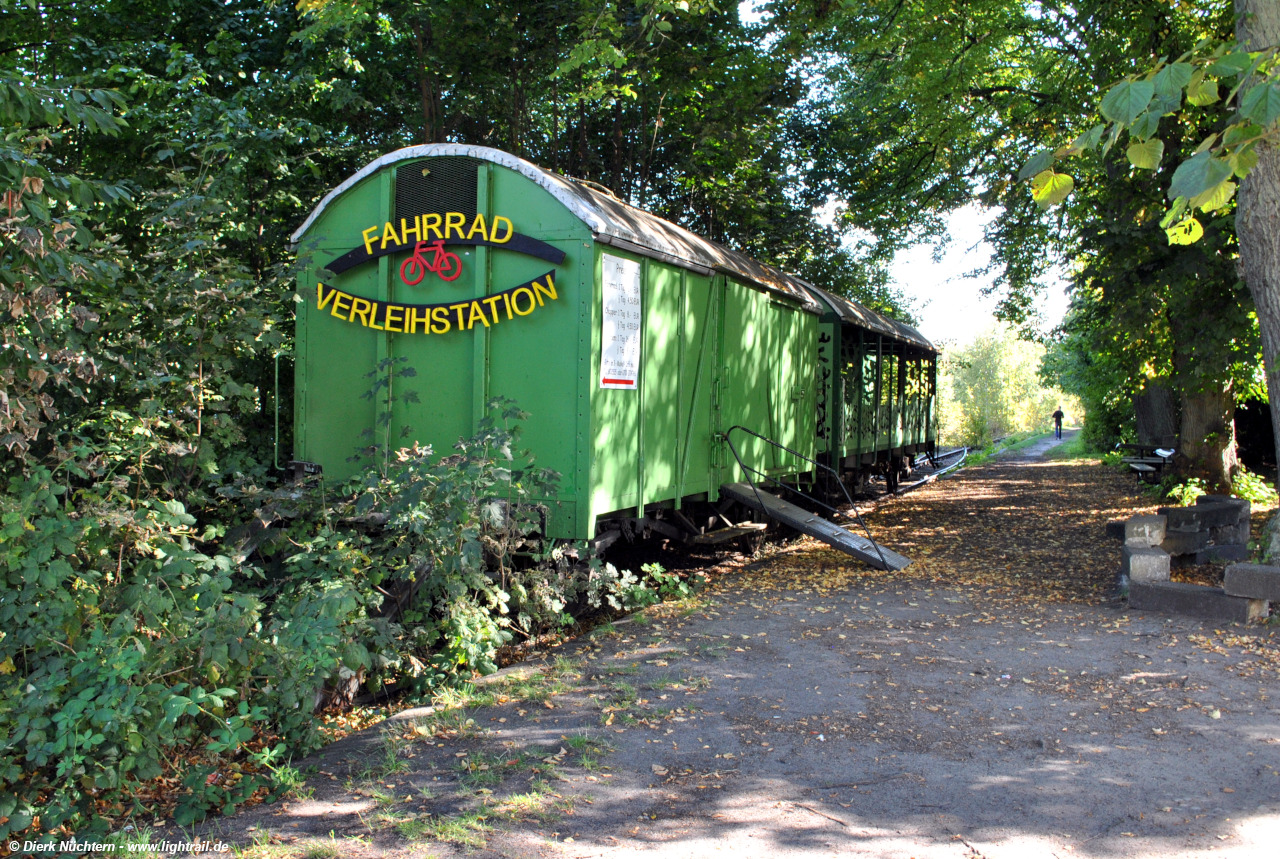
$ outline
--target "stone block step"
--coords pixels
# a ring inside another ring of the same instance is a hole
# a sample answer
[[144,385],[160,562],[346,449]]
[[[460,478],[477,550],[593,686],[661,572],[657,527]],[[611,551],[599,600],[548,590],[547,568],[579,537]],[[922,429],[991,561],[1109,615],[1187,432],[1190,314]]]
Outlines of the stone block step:
[[1226,593],[1233,596],[1267,600],[1273,602],[1280,602],[1280,570],[1279,566],[1235,563],[1228,566],[1225,571],[1223,588]]
[[1151,547],[1160,546],[1166,537],[1166,517],[1158,515],[1135,515],[1124,522],[1124,541],[1127,546],[1140,547]]
[[1246,598],[1228,595],[1223,589],[1175,582],[1147,581],[1132,581],[1129,592],[1129,608],[1139,610],[1181,615],[1220,622],[1247,623],[1266,616],[1269,608],[1266,600]]
[[1170,577],[1171,559],[1169,553],[1160,548],[1126,545],[1122,549],[1121,574],[1128,577],[1132,581],[1167,581]]

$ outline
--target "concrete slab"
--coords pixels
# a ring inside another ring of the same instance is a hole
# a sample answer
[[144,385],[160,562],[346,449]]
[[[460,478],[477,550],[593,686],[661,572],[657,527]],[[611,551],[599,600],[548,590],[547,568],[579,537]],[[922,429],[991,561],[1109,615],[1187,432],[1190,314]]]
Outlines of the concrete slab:
[[1203,525],[1202,512],[1198,507],[1162,507],[1157,510],[1158,514],[1167,517],[1167,530],[1172,531],[1200,531]]
[[1169,531],[1159,545],[1162,549],[1172,555],[1182,555],[1193,554],[1209,545],[1209,532],[1203,531]]
[[1198,505],[1193,509],[1197,512],[1201,527],[1206,529],[1227,526],[1234,526],[1238,523],[1240,509],[1238,505],[1223,503]]
[[1227,544],[1225,545],[1211,545],[1195,553],[1195,560],[1197,565],[1209,563],[1219,563],[1227,561],[1239,562],[1247,560],[1250,556],[1247,546],[1236,544]]

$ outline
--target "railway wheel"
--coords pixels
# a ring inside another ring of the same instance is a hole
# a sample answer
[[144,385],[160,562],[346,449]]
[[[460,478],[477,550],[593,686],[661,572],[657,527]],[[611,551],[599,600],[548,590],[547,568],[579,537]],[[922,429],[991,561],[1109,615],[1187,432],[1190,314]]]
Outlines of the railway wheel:
[[891,494],[896,493],[899,485],[899,470],[895,458],[890,458],[886,473],[886,479],[887,491]]

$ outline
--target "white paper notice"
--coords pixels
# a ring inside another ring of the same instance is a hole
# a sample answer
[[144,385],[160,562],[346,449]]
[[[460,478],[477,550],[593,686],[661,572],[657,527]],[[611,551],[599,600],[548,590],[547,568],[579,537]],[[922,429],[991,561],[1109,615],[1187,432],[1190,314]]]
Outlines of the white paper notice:
[[636,389],[639,371],[642,324],[641,291],[641,264],[637,262],[606,254],[602,256],[602,313],[601,388]]

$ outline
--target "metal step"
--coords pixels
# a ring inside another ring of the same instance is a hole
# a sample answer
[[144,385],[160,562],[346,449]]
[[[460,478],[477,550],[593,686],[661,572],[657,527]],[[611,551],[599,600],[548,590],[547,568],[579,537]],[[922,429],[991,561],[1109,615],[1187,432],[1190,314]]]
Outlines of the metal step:
[[748,483],[740,482],[721,485],[720,492],[827,544],[867,563],[876,569],[900,570],[912,563],[909,559],[858,535],[854,534],[826,519],[788,502],[766,491],[754,488]]

